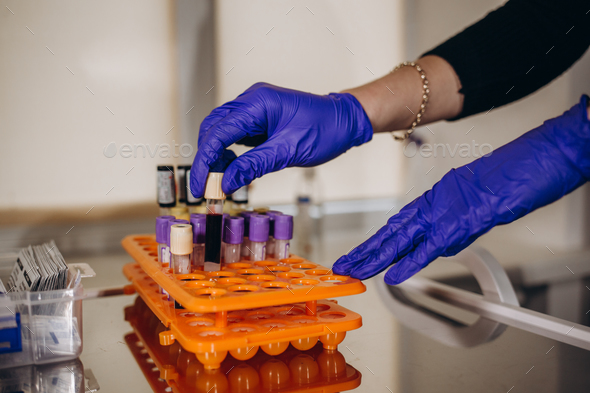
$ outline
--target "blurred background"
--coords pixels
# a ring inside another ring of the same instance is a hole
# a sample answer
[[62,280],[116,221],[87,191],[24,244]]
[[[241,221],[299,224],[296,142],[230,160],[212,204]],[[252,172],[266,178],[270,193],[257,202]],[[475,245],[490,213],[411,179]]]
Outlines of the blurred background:
[[[386,73],[401,61],[415,58],[499,6],[501,1],[433,0],[396,0],[299,2],[249,1],[136,1],[116,2],[64,1],[38,4],[5,0],[0,14],[0,127],[3,142],[0,146],[0,245],[18,247],[45,235],[42,226],[61,227],[48,233],[63,240],[65,253],[81,248],[87,233],[104,221],[118,222],[123,232],[135,221],[156,213],[156,164],[193,163],[200,121],[216,106],[232,99],[258,80],[321,94],[362,84]],[[392,213],[431,187],[446,171],[477,158],[448,154],[458,144],[500,146],[576,103],[581,93],[590,91],[590,58],[588,54],[561,77],[525,100],[457,122],[439,122],[416,132],[427,143],[448,145],[447,153],[425,158],[407,151],[388,134],[376,135],[371,142],[311,171],[293,168],[254,181],[249,199],[253,205],[292,206],[303,188],[313,193],[313,204],[323,207],[312,215],[380,211]],[[539,255],[585,247],[586,186],[560,201],[500,230],[511,243],[518,239],[518,248]],[[106,240],[101,249],[117,247]],[[376,223],[368,222],[360,230],[367,230]],[[111,232],[116,245],[120,232]],[[234,147],[238,155],[246,149]],[[77,225],[66,237],[64,232]]]
[[[0,259],[23,246],[55,239],[65,258],[90,262],[98,273],[106,272],[100,285],[125,284],[122,275],[115,277],[106,266],[129,261],[119,243],[129,233],[153,233],[156,204],[156,165],[193,163],[200,122],[214,107],[232,99],[256,82],[263,81],[286,87],[323,94],[363,84],[385,74],[402,61],[414,59],[502,4],[499,0],[388,0],[350,1],[192,0],[158,1],[154,0],[29,2],[0,0]],[[390,216],[427,190],[449,170],[478,158],[449,154],[459,144],[500,146],[573,106],[583,92],[590,93],[590,54],[586,53],[571,69],[549,85],[522,101],[456,122],[441,122],[417,129],[416,135],[426,143],[443,146],[435,157],[422,157],[385,133],[314,170],[291,168],[254,181],[250,191],[251,206],[266,206],[296,215],[310,229],[303,247],[296,231],[295,250],[326,266],[373,234]],[[478,240],[508,270],[522,305],[573,321],[588,324],[590,301],[585,288],[590,270],[586,253],[590,220],[587,185],[559,201],[512,224],[496,228]],[[367,309],[363,317],[373,329],[349,336],[365,360],[393,342],[416,350],[424,338],[417,334],[385,335],[382,326],[394,324],[392,316],[384,320],[378,309]],[[468,288],[478,286],[464,277],[462,267],[434,263],[422,274]],[[369,365],[393,387],[402,373],[391,373],[391,365],[403,362],[393,353],[385,353]],[[557,370],[531,382],[540,388],[559,384]],[[416,369],[403,385],[418,387],[425,383]],[[347,307],[364,309],[367,297],[342,301]],[[440,371],[438,382],[445,378],[445,362],[432,361],[432,367]],[[366,346],[364,333],[384,337]],[[300,196],[309,196],[312,202],[305,206],[296,203]],[[378,297],[370,285],[368,296]],[[571,276],[565,264],[578,274]],[[234,147],[238,155],[246,148]]]

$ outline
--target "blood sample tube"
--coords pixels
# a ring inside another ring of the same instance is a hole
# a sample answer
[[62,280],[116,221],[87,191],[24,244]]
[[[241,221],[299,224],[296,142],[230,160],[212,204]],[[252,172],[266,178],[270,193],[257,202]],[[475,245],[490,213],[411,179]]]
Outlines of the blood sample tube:
[[[163,255],[166,251],[167,243],[166,238],[166,234],[168,227],[168,221],[173,220],[175,216],[168,215],[163,216],[156,217],[156,240],[158,244],[157,246],[158,260],[160,262],[164,262],[164,255]],[[169,255],[167,255],[166,258],[169,263]]]
[[209,172],[205,189],[206,209],[207,207],[206,224],[205,259],[204,268],[205,271],[215,271],[220,270],[221,254],[223,207],[224,201],[226,197],[221,188],[221,182],[223,177],[223,173],[215,172]]
[[293,216],[289,215],[279,215],[275,216],[274,225],[275,251],[275,257],[280,260],[290,257],[289,256],[290,241],[293,237]]
[[244,217],[229,217],[225,219],[224,226],[224,234],[223,238],[224,242],[224,263],[227,264],[238,262],[241,260],[241,245],[243,241],[244,225]]
[[249,257],[251,254],[250,249],[249,230],[249,226],[250,216],[257,213],[251,211],[244,211],[239,214],[244,218],[244,236],[243,243],[241,249],[242,257]]
[[191,272],[191,264],[193,248],[193,235],[192,226],[189,224],[175,224],[171,226],[170,240],[171,244],[170,252],[171,250],[171,263],[173,267],[173,274],[187,274]]
[[274,229],[274,225],[275,217],[282,214],[281,212],[272,210],[270,210],[264,214],[269,217],[270,221],[269,228],[269,239],[266,246],[266,252],[267,256],[274,256],[275,254],[275,246]]
[[163,165],[165,166],[157,166],[157,185],[158,203],[160,207],[160,215],[169,215],[169,208],[176,206],[176,193],[174,171],[174,166]]
[[169,268],[173,268],[173,263],[171,257],[170,250],[171,244],[171,240],[170,236],[171,232],[171,227],[176,224],[188,224],[190,223],[186,220],[185,220],[176,219],[168,221],[167,233],[166,235],[167,247],[165,253],[167,254],[168,258],[169,259],[162,261],[164,262],[168,262],[169,264]]
[[250,248],[251,252],[250,257],[250,261],[260,261],[266,259],[266,242],[268,242],[270,218],[264,215],[255,214],[250,216],[249,231]]
[[206,224],[206,214],[191,214],[190,222],[192,226],[193,230],[193,259],[192,264],[194,269],[200,270],[204,269],[205,252]]
[[181,204],[186,204],[188,195],[187,188],[187,180],[190,173],[191,165],[177,165],[178,189],[178,202]]

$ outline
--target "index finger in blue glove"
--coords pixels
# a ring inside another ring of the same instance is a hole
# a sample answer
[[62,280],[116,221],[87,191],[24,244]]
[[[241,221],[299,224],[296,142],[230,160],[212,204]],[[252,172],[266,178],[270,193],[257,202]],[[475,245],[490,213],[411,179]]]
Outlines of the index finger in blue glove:
[[376,234],[372,236],[367,240],[348,254],[338,259],[333,266],[335,273],[345,275],[352,275],[357,266],[361,266],[363,270],[358,270],[355,278],[367,278],[377,274],[406,254],[414,248],[414,244],[419,241],[427,228],[425,228],[412,204],[411,204],[389,219],[387,224],[378,230]]
[[199,140],[199,146],[193,164],[191,172],[191,190],[195,197],[203,196],[206,179],[212,165],[219,160],[224,150],[231,145],[246,136],[259,132],[260,128],[248,114],[233,112],[228,115],[210,127]]

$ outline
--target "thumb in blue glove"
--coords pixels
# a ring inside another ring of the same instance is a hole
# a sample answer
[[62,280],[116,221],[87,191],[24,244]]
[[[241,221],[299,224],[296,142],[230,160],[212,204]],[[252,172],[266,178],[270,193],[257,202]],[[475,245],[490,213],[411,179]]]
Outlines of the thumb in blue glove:
[[334,93],[322,96],[283,88],[258,82],[234,100],[215,109],[201,124],[199,136],[198,149],[191,173],[191,189],[196,198],[203,194],[207,174],[232,143],[239,143],[256,147],[237,158],[226,168],[222,183],[222,191],[229,194],[267,173],[294,166],[304,167],[315,166],[326,162],[354,147],[371,140],[373,132],[370,121],[357,99],[349,93]]
[[335,273],[365,279],[374,276],[393,264],[385,276],[385,283],[392,285],[401,283],[441,256],[453,256],[468,246],[480,236],[496,226],[512,222],[536,209],[551,203],[574,190],[590,178],[590,123],[587,112],[588,96],[583,96],[579,103],[559,117],[547,121],[541,126],[525,134],[512,142],[469,164],[450,171],[430,190],[406,206],[372,237],[348,254],[338,259],[332,268]]

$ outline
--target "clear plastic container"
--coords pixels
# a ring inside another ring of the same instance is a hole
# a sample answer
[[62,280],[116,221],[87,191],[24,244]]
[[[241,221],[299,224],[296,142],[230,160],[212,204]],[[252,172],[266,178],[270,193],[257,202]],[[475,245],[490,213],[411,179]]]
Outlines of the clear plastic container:
[[[34,292],[16,292],[5,294],[0,294],[0,369],[33,364],[43,364],[64,361],[74,359],[82,353],[82,300],[84,296],[83,286],[79,284],[75,288],[62,290]],[[6,283],[12,267],[12,263],[0,263],[0,278]]]

